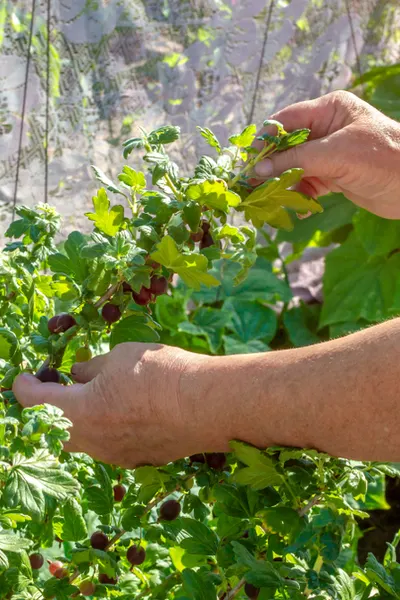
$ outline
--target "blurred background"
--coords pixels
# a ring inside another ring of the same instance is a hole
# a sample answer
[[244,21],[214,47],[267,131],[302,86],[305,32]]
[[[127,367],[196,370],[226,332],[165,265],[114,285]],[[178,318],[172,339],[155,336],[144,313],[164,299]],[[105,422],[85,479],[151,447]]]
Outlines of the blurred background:
[[[94,164],[112,177],[118,173],[122,163],[121,142],[138,131],[140,125],[150,129],[163,124],[180,125],[184,134],[181,144],[174,147],[175,161],[188,171],[205,148],[195,125],[209,126],[225,143],[230,135],[251,122],[260,123],[278,108],[297,101],[315,97],[332,90],[350,87],[353,77],[368,72],[373,66],[394,64],[400,60],[400,5],[396,0],[136,0],[0,0],[0,237],[11,221],[14,204],[32,205],[45,199],[46,166],[45,136],[48,129],[48,201],[62,213],[64,233],[87,226],[83,213],[96,186],[89,165]],[[30,35],[32,39],[29,66],[28,53]],[[19,162],[18,187],[15,181]]]

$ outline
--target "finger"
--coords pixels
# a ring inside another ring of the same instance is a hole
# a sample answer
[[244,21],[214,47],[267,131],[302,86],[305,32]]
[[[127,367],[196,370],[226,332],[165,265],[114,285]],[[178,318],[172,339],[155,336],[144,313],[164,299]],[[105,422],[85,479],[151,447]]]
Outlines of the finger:
[[76,382],[84,384],[89,382],[95,378],[105,366],[108,360],[109,354],[106,354],[95,357],[88,362],[76,363],[72,366],[71,373],[73,378]]
[[339,176],[341,165],[339,162],[340,154],[336,150],[337,146],[334,135],[320,140],[311,141],[283,152],[273,154],[271,157],[260,162],[254,167],[255,176],[264,179],[281,175],[285,171],[292,168],[301,168],[304,172],[304,177],[315,177],[321,179],[334,179]]
[[13,391],[17,400],[24,408],[44,404],[54,405],[63,410],[67,417],[73,415],[75,406],[76,406],[79,392],[83,386],[79,385],[65,386],[54,383],[42,383],[34,376],[29,374],[23,373],[16,378],[13,385]]

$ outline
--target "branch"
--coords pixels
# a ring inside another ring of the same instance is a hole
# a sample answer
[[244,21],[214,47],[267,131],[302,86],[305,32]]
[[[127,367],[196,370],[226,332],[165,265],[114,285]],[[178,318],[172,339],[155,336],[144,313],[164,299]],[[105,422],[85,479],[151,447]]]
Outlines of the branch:
[[225,596],[220,597],[225,599],[223,600],[231,600],[237,596],[237,595],[244,586],[246,582],[244,578],[239,581],[239,583],[227,594],[229,595]]
[[120,284],[119,282],[109,288],[107,291],[94,305],[95,308],[99,308],[111,298],[117,290]]
[[318,504],[319,504],[322,499],[322,495],[316,495],[304,506],[298,511],[299,516],[302,517],[306,515],[312,508]]

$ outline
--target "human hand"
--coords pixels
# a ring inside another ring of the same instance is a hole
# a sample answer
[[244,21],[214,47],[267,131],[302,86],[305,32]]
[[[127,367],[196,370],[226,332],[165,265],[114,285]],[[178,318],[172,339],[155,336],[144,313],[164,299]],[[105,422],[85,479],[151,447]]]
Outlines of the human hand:
[[227,406],[218,408],[218,401],[204,392],[213,371],[208,365],[212,358],[161,345],[130,343],[124,343],[117,346],[108,354],[96,357],[88,362],[74,364],[72,374],[77,383],[70,386],[41,382],[32,375],[22,374],[15,380],[13,390],[18,401],[25,407],[46,403],[58,406],[73,423],[70,442],[65,449],[74,452],[84,452],[101,461],[130,468],[143,464],[161,465],[185,456],[205,451],[223,452],[228,450],[230,427],[227,421]]
[[[255,177],[259,180],[264,180],[274,176],[278,176],[287,169],[298,167],[304,169],[304,178],[296,189],[314,197],[322,196],[330,192],[341,192],[354,203],[382,217],[393,219],[400,219],[400,125],[351,93],[343,91],[328,94],[315,100],[293,104],[270,117],[281,122],[287,131],[302,128],[311,128],[310,140],[304,144],[280,153],[276,153],[255,166]],[[263,129],[260,133],[265,133],[268,129]],[[263,142],[258,142],[260,149]]]

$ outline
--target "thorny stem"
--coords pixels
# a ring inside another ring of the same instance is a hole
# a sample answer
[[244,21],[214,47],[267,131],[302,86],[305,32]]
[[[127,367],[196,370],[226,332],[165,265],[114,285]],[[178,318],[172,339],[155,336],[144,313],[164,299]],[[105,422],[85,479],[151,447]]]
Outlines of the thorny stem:
[[95,308],[99,308],[109,300],[114,294],[117,290],[120,284],[119,282],[109,288],[107,291],[94,305]]
[[313,507],[320,503],[322,499],[322,495],[320,494],[319,494],[310,499],[309,502],[298,511],[300,517],[302,517],[306,515]]
[[229,592],[227,596],[225,596],[224,600],[231,600],[236,597],[245,584],[246,582],[244,578],[242,578],[236,586]]
[[276,148],[274,143],[272,143],[267,146],[256,156],[251,160],[248,163],[241,172],[240,172],[230,181],[228,185],[231,189],[241,178],[254,168],[256,164],[268,156],[275,152]]

